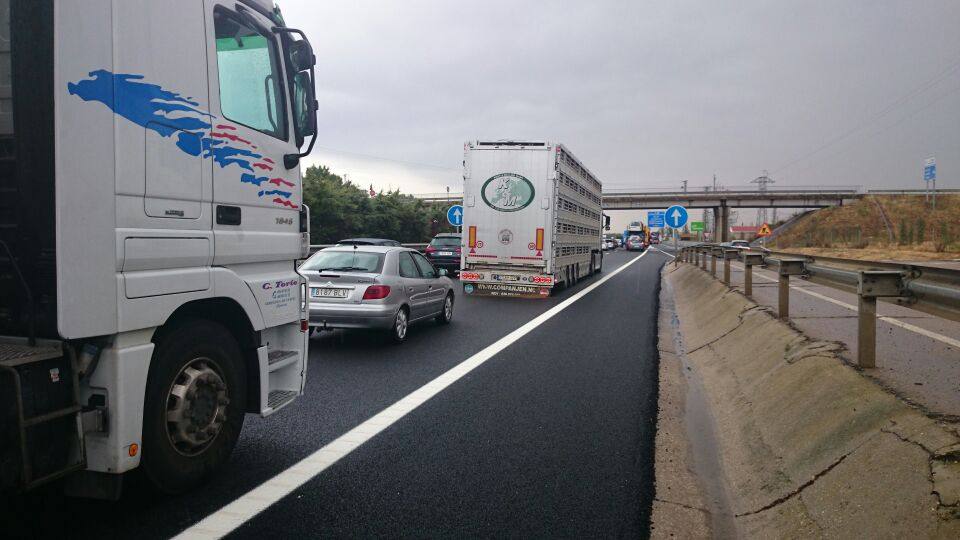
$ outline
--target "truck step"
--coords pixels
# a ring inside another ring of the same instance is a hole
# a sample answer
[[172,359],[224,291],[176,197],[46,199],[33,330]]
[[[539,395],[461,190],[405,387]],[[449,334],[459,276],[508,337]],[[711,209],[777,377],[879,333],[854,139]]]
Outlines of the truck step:
[[32,347],[24,343],[10,343],[0,342],[0,365],[12,367],[20,365],[59,357],[63,355],[61,347],[57,344],[40,345]]
[[24,489],[31,489],[85,467],[82,429],[80,420],[79,385],[75,367],[59,342],[43,340],[31,348],[23,338],[1,338],[0,343],[0,462],[4,470],[0,477],[0,491],[18,485]]
[[296,361],[299,357],[299,352],[294,350],[276,350],[268,352],[268,367],[270,372],[272,372],[282,368]]
[[267,405],[269,409],[276,410],[286,405],[294,400],[297,396],[297,392],[288,390],[274,390],[269,393]]

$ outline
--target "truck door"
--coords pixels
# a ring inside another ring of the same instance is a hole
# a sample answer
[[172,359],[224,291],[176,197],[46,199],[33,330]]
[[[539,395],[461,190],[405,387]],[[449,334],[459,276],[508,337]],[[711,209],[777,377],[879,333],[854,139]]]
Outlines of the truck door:
[[300,173],[298,164],[288,169],[284,163],[284,155],[298,153],[287,99],[288,86],[279,38],[271,29],[274,24],[261,14],[234,1],[205,0],[208,36],[211,130],[203,149],[213,160],[213,204],[214,208],[215,264],[293,259],[300,255],[299,212],[301,204]]

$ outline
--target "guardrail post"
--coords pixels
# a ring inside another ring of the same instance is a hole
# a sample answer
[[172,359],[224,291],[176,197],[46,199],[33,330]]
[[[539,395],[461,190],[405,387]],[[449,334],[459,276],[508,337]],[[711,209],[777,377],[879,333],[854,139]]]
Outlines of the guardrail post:
[[802,275],[805,259],[779,259],[778,302],[778,315],[780,319],[787,319],[789,316],[789,283],[791,275]]
[[713,277],[717,277],[717,248],[712,248],[714,249],[710,249],[710,259],[711,273]]
[[748,297],[752,297],[752,286],[753,282],[752,275],[752,267],[758,264],[762,264],[763,256],[761,253],[753,253],[743,252],[742,255],[744,266],[744,294]]
[[707,259],[708,249],[704,248],[700,250],[701,258],[701,267],[705,272],[707,269]]
[[862,368],[876,368],[876,323],[877,297],[892,297],[903,296],[903,273],[896,271],[860,271],[858,286],[858,345],[857,364]]
[[733,249],[728,250],[726,248],[723,252],[724,263],[723,274],[723,281],[726,285],[730,285],[731,264],[731,260],[737,257],[739,250]]

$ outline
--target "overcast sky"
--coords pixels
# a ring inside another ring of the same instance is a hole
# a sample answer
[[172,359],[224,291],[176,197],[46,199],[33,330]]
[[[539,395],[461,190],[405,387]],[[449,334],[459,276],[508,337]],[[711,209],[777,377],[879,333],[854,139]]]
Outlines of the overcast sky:
[[940,0],[792,2],[741,0],[727,2],[659,1],[498,2],[277,0],[289,24],[306,30],[318,55],[319,147],[309,162],[323,163],[359,184],[418,193],[460,190],[463,141],[476,138],[544,138],[565,143],[610,189],[638,187],[673,188],[687,179],[691,187],[710,184],[714,172],[727,187],[743,187],[766,168],[779,185],[860,185],[891,188],[922,186],[921,171],[924,158],[936,155],[939,185],[960,188],[960,0]]

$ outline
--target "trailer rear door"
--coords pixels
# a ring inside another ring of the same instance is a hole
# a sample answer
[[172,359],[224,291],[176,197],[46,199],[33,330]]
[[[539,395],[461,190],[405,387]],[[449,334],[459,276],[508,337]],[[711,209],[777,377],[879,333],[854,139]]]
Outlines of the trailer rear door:
[[553,232],[551,222],[554,178],[556,173],[554,147],[545,143],[533,143],[529,146],[501,145],[480,142],[468,146],[465,174],[464,220],[465,258],[468,263],[488,264],[493,263],[544,267],[549,257],[550,240]]

